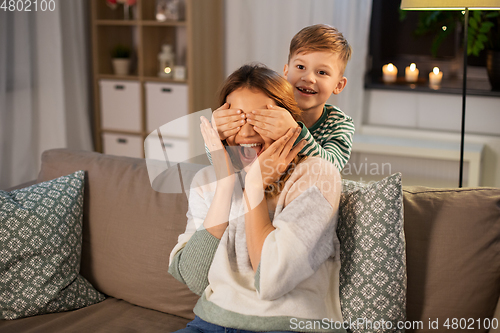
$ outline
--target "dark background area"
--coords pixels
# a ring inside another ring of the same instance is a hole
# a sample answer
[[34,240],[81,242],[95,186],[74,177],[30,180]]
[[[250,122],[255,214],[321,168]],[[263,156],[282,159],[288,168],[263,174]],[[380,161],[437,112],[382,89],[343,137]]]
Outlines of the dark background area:
[[[461,19],[462,15],[461,11],[451,11],[447,13],[456,17],[457,27],[447,27],[453,30],[442,42],[435,57],[432,56],[432,45],[434,39],[440,31],[441,25],[436,26],[436,30],[417,37],[416,32],[420,15],[430,12],[418,11],[404,11],[405,19],[400,19],[400,8],[401,0],[373,0],[369,42],[370,61],[368,65],[368,71],[365,83],[370,86],[383,84],[382,79],[382,66],[388,63],[393,63],[398,69],[398,84],[386,88],[397,89],[409,89],[401,85],[409,85],[404,82],[405,68],[415,62],[420,72],[419,81],[416,86],[427,86],[428,74],[436,65],[443,73],[444,87],[460,88],[463,70],[463,35]],[[483,50],[479,57],[468,56],[467,61],[469,66],[485,66],[485,53]],[[489,83],[485,81],[484,85],[486,90],[490,90]],[[414,84],[411,89],[415,88]]]

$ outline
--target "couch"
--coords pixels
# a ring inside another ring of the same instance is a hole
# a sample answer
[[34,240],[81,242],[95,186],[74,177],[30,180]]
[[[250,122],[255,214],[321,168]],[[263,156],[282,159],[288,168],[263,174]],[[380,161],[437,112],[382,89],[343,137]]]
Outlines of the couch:
[[[185,193],[160,193],[152,189],[144,160],[63,149],[56,149],[43,152],[41,170],[36,182],[43,182],[80,170],[85,170],[85,180],[81,274],[98,290],[108,296],[104,301],[78,310],[40,315],[21,319],[0,321],[0,332],[172,332],[184,327],[194,316],[192,309],[198,297],[168,274],[168,257],[186,223],[187,200]],[[444,331],[442,324],[449,318],[450,329],[454,317],[458,326],[461,318],[475,325],[474,332],[488,332],[484,323],[499,318],[500,274],[500,189],[489,188],[439,189],[416,187],[404,187],[404,226],[406,242],[407,288],[407,319],[409,323],[424,323],[417,329],[407,328],[407,332],[435,332]],[[434,328],[435,320],[439,321],[439,329]]]

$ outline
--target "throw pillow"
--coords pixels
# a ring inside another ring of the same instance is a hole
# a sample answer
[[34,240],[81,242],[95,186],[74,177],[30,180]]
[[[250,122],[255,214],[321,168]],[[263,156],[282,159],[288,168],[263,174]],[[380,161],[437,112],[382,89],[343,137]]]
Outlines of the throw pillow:
[[343,191],[341,195],[339,211],[338,236],[341,245],[340,296],[343,319],[349,332],[401,332],[405,329],[398,329],[397,324],[406,320],[406,266],[405,243],[403,220],[403,196],[401,180],[401,174],[397,173],[377,182],[366,185],[351,181],[343,180]]
[[79,274],[82,242],[82,228],[84,172],[78,171],[70,175],[10,192],[0,191],[0,293],[1,319],[14,319],[36,315],[78,309],[104,300],[104,295],[95,290],[92,285]]

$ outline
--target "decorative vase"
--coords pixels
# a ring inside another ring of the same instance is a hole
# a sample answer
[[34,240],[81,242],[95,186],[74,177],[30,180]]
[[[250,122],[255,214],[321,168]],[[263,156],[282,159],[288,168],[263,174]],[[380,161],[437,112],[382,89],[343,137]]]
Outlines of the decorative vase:
[[500,51],[487,50],[486,57],[486,64],[488,76],[493,91],[500,91]]
[[133,15],[131,13],[131,8],[132,10],[133,6],[129,6],[129,5],[125,3],[123,4],[124,14],[124,20],[128,20],[133,19]]
[[130,59],[124,58],[114,58],[116,59],[112,59],[112,62],[115,75],[128,75],[129,73],[130,63]]

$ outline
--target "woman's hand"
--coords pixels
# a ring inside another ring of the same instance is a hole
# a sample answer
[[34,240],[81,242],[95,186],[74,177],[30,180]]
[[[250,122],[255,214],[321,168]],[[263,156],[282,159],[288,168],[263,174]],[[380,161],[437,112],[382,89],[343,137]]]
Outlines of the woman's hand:
[[[271,184],[278,180],[285,171],[290,163],[302,149],[305,143],[304,139],[294,147],[292,146],[300,133],[301,129],[299,126],[288,130],[286,134],[270,145],[258,158],[252,165],[246,177],[245,185],[246,189],[249,186],[256,188],[257,187],[264,189]],[[258,161],[260,163],[254,163]]]
[[213,116],[212,119],[212,125],[204,116],[200,117],[201,122],[200,126],[202,135],[206,145],[210,151],[211,156],[216,175],[218,187],[220,184],[232,192],[235,180],[234,169],[230,158],[219,137]]
[[229,214],[231,206],[231,197],[234,189],[234,185],[236,178],[230,158],[223,145],[220,139],[216,129],[215,123],[212,117],[212,125],[204,116],[200,117],[201,122],[200,127],[206,145],[211,152],[213,166],[215,170],[217,182],[216,190],[211,204],[209,208],[203,224],[207,231],[215,237],[221,239],[223,234],[228,226]]
[[300,151],[306,141],[302,141],[293,148],[293,145],[301,130],[300,127],[290,130],[283,136],[269,146],[258,158],[251,166],[245,179],[245,189],[244,194],[247,207],[247,211],[245,217],[245,225],[247,246],[250,259],[254,272],[256,272],[260,262],[264,242],[268,235],[275,229],[269,217],[267,201],[263,190],[278,179],[287,168],[290,163]]

